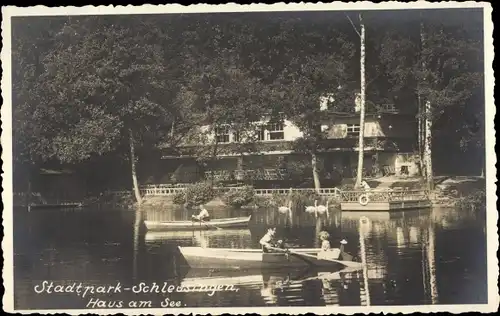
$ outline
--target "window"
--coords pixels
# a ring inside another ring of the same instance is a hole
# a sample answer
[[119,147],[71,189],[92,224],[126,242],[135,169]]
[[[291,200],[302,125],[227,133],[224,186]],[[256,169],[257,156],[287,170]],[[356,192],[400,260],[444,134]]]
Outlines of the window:
[[260,141],[266,140],[265,139],[265,130],[263,126],[260,126],[256,131],[257,140]]
[[350,136],[358,136],[360,131],[360,125],[358,124],[351,124],[347,125],[347,135]]
[[233,134],[233,141],[237,143],[241,142],[240,141],[240,133],[239,131],[235,131]]
[[229,127],[227,126],[219,126],[221,127],[216,127],[215,130],[216,139],[217,143],[228,143],[230,139],[228,138],[230,137],[229,132]]
[[268,125],[269,137],[270,140],[280,140],[284,139],[284,130],[283,123],[273,123]]

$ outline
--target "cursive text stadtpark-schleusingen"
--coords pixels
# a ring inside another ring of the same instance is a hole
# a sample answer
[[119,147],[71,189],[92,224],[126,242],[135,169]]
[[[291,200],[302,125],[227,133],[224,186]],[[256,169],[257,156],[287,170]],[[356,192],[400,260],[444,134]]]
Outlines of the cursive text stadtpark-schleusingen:
[[239,288],[235,288],[234,285],[226,285],[222,284],[218,285],[201,285],[203,284],[186,286],[170,284],[168,282],[156,283],[157,282],[148,283],[142,282],[132,286],[125,287],[119,282],[112,285],[86,285],[76,282],[67,284],[58,284],[52,281],[44,281],[34,286],[34,290],[37,294],[72,293],[83,298],[90,294],[115,294],[127,292],[138,294],[165,294],[178,293],[201,292],[206,292],[208,296],[212,296],[217,292],[237,292]]

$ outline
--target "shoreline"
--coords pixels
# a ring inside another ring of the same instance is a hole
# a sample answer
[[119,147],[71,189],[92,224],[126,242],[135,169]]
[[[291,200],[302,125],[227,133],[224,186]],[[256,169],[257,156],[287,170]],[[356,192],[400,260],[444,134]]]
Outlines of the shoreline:
[[[474,199],[478,192],[484,191],[485,183],[485,179],[478,177],[464,177],[457,176],[453,177],[436,177],[435,189],[431,194],[431,198],[432,206],[441,207],[455,207],[462,203],[468,203],[467,199]],[[143,203],[139,206],[135,200],[132,193],[116,195],[112,193],[102,194],[99,197],[91,198],[81,202],[82,206],[77,208],[85,209],[95,205],[99,208],[108,207],[134,210],[140,207],[153,208],[161,208],[182,207],[183,205],[175,202],[175,196],[147,196],[143,197]],[[387,178],[368,179],[367,181],[373,190],[397,188],[398,189],[421,190],[425,189],[425,184],[422,177],[414,178]],[[253,209],[263,207],[275,207],[281,205],[288,193],[267,196],[257,195],[253,196],[250,202],[242,205],[240,209]],[[333,204],[340,203],[337,199],[324,196],[317,196],[313,193],[302,194],[297,192],[291,199],[300,204],[308,203],[312,200],[317,199],[328,201]],[[225,203],[222,195],[217,195],[203,204],[208,208],[233,207],[227,203]],[[340,188],[345,190],[349,190],[351,185],[352,179],[347,179]],[[27,207],[27,205],[14,205],[14,207]],[[38,207],[46,207],[42,202]]]

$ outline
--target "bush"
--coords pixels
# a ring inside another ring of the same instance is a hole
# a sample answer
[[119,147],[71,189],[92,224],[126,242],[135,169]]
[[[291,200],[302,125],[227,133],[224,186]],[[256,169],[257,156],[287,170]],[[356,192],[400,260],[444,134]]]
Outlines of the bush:
[[485,190],[476,190],[468,195],[461,198],[457,201],[456,206],[456,207],[464,209],[473,209],[473,210],[486,207],[486,194]]
[[322,203],[322,198],[315,193],[317,192],[311,191],[295,191],[291,194],[280,194],[274,193],[271,198],[268,204],[269,206],[273,207],[288,206],[289,201],[293,202],[292,203],[292,208],[297,209],[302,209],[310,205],[314,205],[314,201],[318,199],[318,203]]
[[322,201],[322,197],[317,194],[316,192],[312,191],[297,191],[292,193],[292,202],[295,208],[303,210],[306,206],[310,206],[314,205],[314,201],[317,200],[319,205]]
[[177,191],[173,196],[173,203],[179,205],[184,205],[182,204],[186,203],[186,192],[183,190],[179,190],[181,191]]
[[269,198],[268,197],[255,195],[253,199],[253,201],[257,207],[262,208],[269,208],[274,206],[273,204],[273,200]]
[[347,191],[354,190],[354,183],[346,183],[348,184],[343,184],[338,188],[342,191]]
[[250,203],[254,200],[255,192],[253,186],[246,186],[236,189],[231,189],[223,195],[222,199],[225,204],[237,208],[239,208]]
[[214,198],[215,194],[214,190],[211,184],[206,182],[200,182],[198,183],[192,184],[187,187],[185,193],[185,201],[188,206],[195,206],[199,205],[204,204],[210,201]]

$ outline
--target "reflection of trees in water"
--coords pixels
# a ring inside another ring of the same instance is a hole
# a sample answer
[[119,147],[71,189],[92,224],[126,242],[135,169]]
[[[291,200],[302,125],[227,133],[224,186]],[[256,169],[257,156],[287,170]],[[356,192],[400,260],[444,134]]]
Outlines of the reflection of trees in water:
[[434,208],[431,215],[432,222],[438,225],[443,228],[447,229],[471,226],[472,224],[481,225],[485,225],[485,210],[483,209],[474,210],[468,209],[444,208]]
[[379,218],[369,219],[363,222],[348,216],[342,218],[342,229],[348,231],[355,227],[359,230],[358,236],[360,240],[358,249],[361,259],[365,258],[367,268],[363,273],[363,279],[369,282],[369,286],[361,286],[362,304],[370,304],[370,297],[383,302],[405,302],[412,303],[425,301],[422,277],[426,270],[420,263],[424,258],[422,252],[427,242],[428,228],[431,223],[428,216],[417,213],[412,218],[405,213],[393,218],[388,217],[384,220]]
[[147,232],[145,236],[147,246],[150,250],[154,250],[159,244],[169,244],[181,246],[196,246],[208,248],[250,248],[254,246],[252,232],[248,229],[223,229],[219,230],[204,230],[182,231],[171,231]]
[[[272,208],[255,210],[253,214],[255,224],[259,224],[269,226],[292,226],[294,227],[315,226],[317,219],[314,214],[306,213],[305,209],[294,209],[292,206],[292,221],[290,221],[288,213],[282,214],[278,212],[277,208]],[[341,216],[341,212],[337,210],[331,209],[328,216],[324,215],[318,215],[325,225],[331,227],[339,227],[339,220]]]
[[434,304],[438,304],[438,293],[436,277],[436,271],[435,248],[435,233],[434,224],[430,223],[424,235],[424,240],[422,250],[422,261],[423,281],[424,293],[429,303]]
[[[195,207],[187,207],[176,205],[170,205],[166,206],[144,206],[142,207],[145,212],[145,219],[153,221],[180,221],[191,220],[191,216],[200,212],[199,208]],[[250,211],[243,209],[236,209],[224,206],[220,207],[215,207],[205,206],[213,218],[224,218],[235,217],[248,216]]]

